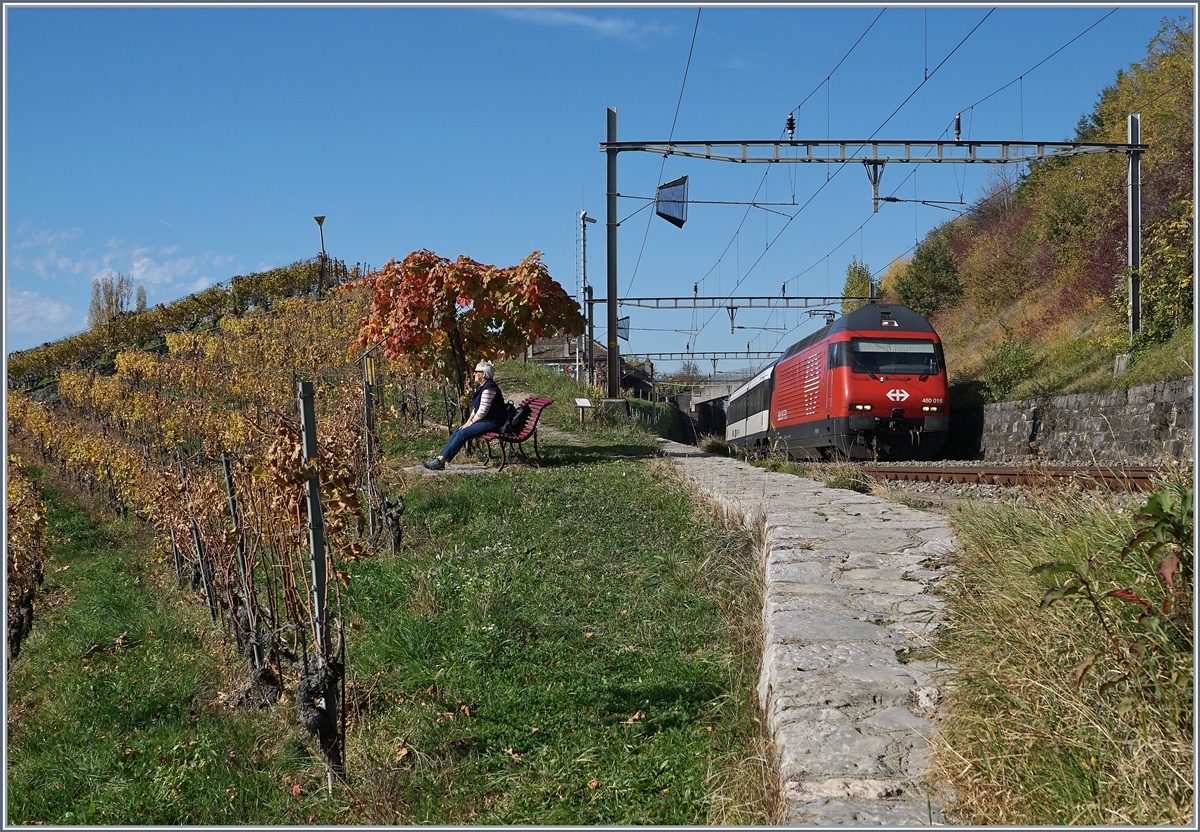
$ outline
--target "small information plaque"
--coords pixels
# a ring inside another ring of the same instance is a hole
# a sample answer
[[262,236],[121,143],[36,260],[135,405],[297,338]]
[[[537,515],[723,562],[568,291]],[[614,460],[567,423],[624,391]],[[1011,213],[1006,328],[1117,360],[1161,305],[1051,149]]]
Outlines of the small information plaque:
[[589,398],[574,398],[573,402],[579,409],[580,422],[581,426],[584,424],[584,417],[585,409],[594,407],[593,406]]

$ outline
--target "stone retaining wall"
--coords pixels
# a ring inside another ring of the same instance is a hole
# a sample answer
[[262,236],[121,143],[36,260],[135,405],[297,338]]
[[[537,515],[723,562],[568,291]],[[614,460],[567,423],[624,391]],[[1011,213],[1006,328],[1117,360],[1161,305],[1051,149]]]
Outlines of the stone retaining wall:
[[774,745],[786,825],[853,828],[943,824],[941,801],[927,777],[932,758],[929,742],[943,715],[941,689],[951,681],[951,668],[914,656],[913,649],[928,646],[942,622],[943,601],[937,589],[949,570],[948,556],[956,548],[953,530],[945,517],[788,474],[771,473],[737,460],[699,452],[695,447],[660,439],[659,446],[706,499],[724,510],[728,518],[762,530],[764,542],[764,649],[758,689],[766,730]]
[[1170,461],[1183,462],[1192,459],[1194,446],[1193,423],[1193,378],[1095,394],[1075,394],[1037,401],[1004,402],[975,408],[955,408],[952,414],[952,434],[947,458],[975,458],[994,463],[1016,462],[1036,457],[1050,461],[1083,465],[1126,464],[1160,465]]

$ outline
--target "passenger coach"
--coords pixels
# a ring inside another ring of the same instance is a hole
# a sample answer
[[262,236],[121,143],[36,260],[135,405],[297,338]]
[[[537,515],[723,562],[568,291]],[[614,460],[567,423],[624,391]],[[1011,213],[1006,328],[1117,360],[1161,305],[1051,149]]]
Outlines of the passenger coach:
[[732,445],[749,450],[776,447],[794,458],[909,459],[931,459],[939,457],[948,432],[947,383],[941,341],[926,318],[903,306],[870,303],[840,318],[789,348],[783,357],[730,395],[725,439]]

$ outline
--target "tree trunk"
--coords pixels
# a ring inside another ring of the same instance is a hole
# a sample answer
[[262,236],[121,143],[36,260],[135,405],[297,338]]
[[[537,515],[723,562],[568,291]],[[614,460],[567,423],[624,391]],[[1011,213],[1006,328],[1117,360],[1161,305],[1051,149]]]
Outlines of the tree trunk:
[[[456,328],[449,333],[449,337],[454,363],[454,376],[455,388],[459,398],[460,405],[465,396],[465,381],[467,374],[467,364],[461,335]],[[464,415],[464,421],[469,415],[463,407]]]

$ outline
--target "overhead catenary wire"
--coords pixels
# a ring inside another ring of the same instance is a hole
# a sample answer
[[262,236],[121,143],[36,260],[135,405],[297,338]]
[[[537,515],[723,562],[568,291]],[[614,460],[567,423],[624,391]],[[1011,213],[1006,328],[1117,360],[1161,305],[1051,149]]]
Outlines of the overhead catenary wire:
[[[698,204],[727,205],[748,205],[753,207],[774,206],[781,206],[796,207],[796,202],[745,201],[733,200],[701,200],[693,199],[689,197],[687,201],[689,205]],[[652,197],[634,195],[616,194],[619,198],[643,200],[653,202],[657,199]]]
[[[868,139],[874,138],[883,128],[941,68],[962,46],[994,12],[996,8],[992,8],[979,22],[923,80],[871,135]],[[786,222],[771,244],[777,240],[790,225],[793,220],[804,210],[845,167],[849,163],[844,163],[836,168],[827,178],[826,182],[817,188],[813,195]],[[741,275],[730,294],[736,291],[770,249],[768,245],[743,276]],[[702,332],[713,319],[715,312],[696,333]]]
[[[973,123],[973,109],[978,105],[1042,66],[1048,61],[1085,35],[1118,10],[1113,9],[1028,69],[1019,76],[968,107],[961,109],[960,113],[969,113],[968,132],[968,139]],[[788,279],[785,284],[797,279],[818,265],[827,257],[842,247],[853,233],[859,233],[872,218],[875,214],[871,214],[857,229],[831,249],[829,254],[816,260],[811,266]],[[890,196],[894,196],[909,179],[915,177],[916,167],[893,189]],[[943,137],[954,128],[955,121],[952,119],[939,138]],[[959,195],[960,201],[964,198],[965,174],[963,182],[960,186]],[[1183,83],[1162,92],[1156,98],[1166,94],[1183,85]],[[913,202],[924,203],[929,201],[918,200],[914,198]],[[914,247],[909,247],[908,251],[912,251]],[[889,264],[895,261],[895,257]],[[956,175],[958,170],[954,169]],[[886,201],[897,201],[889,199]]]
[[1021,73],[1015,78],[959,112],[966,112],[993,97],[1014,84],[1020,82],[1023,77],[1030,74],[1078,40],[1120,9],[1114,8],[1070,40],[1028,69]]
[[[970,105],[959,110],[960,113],[967,114],[968,118],[967,132],[968,140],[971,135],[971,129],[973,126],[974,109],[1014,84],[1023,84],[1023,78],[1037,70],[1094,29],[1101,23],[1107,19],[1119,9],[1112,9],[1077,34],[1040,60],[1035,64],[1022,72],[1011,81],[999,87]],[[716,264],[707,271],[702,281],[711,275],[711,272],[719,268],[721,262],[728,252],[728,248],[732,245],[741,231],[745,219],[748,217],[750,208],[754,207],[755,202],[749,202],[747,211],[729,243],[718,259]],[[784,291],[786,292],[788,283],[799,278],[816,267],[845,244],[848,240],[843,240],[833,247],[829,254],[817,259],[812,265],[798,273],[784,282]],[[896,262],[914,251],[919,246],[919,241],[914,237],[914,244],[903,252],[890,259],[884,267],[873,274],[873,277],[877,277],[888,270]],[[945,63],[979,27],[995,9],[992,9],[967,35],[951,52],[935,67],[933,72],[936,73]],[[1152,97],[1145,99],[1140,106],[1144,106],[1175,91],[1180,88],[1186,86],[1187,82],[1183,82],[1157,93]],[[876,17],[859,38],[834,69],[834,71],[844,62],[849,55],[881,17],[883,12]],[[827,86],[824,77],[813,89],[809,94],[792,112],[794,113],[818,92],[822,86]],[[959,198],[960,202],[965,198],[966,171],[959,186]],[[757,264],[757,261],[747,270],[746,275],[740,277],[737,284],[731,292],[736,290],[754,269]],[[892,192],[893,196],[915,173],[915,169],[900,182]],[[848,236],[853,236],[853,233],[859,233],[861,238],[862,229],[874,217],[871,215]],[[693,335],[697,335],[712,321],[711,317],[703,326],[696,328],[694,319],[692,331]],[[793,219],[807,207],[813,199],[810,197],[791,218]],[[912,96],[911,94],[883,124],[880,129],[897,113]],[[952,119],[946,129],[941,133],[944,137],[954,126],[954,120]],[[763,184],[760,181],[759,187],[755,192],[756,197],[761,190]],[[1022,103],[1022,122],[1021,131],[1023,137],[1023,100]],[[764,182],[771,166],[767,165],[767,172],[763,176]],[[841,170],[840,166],[834,173],[834,177]],[[916,205],[914,205],[914,218],[916,218]],[[928,81],[931,75],[927,75],[924,80]],[[914,90],[913,95],[921,88],[918,86],[917,90]],[[818,193],[823,189],[823,185],[817,192]],[[923,202],[919,200],[913,200],[918,203]],[[795,200],[793,188],[793,202]],[[695,316],[695,312],[693,309],[693,319]],[[954,169],[956,174],[958,169]],[[943,207],[934,205],[933,207]],[[775,235],[777,240],[779,235]],[[796,328],[800,328],[798,323]],[[832,175],[829,180],[833,179]],[[784,227],[786,230],[787,224]],[[917,233],[919,236],[919,229]]]
[[[966,42],[995,11],[994,6],[959,42],[931,72],[871,134],[867,140],[873,139],[917,93],[946,63]],[[840,172],[844,170],[849,161],[838,166],[830,177],[814,191],[813,195],[790,217],[771,242],[772,246],[791,224]],[[767,246],[746,272],[744,275],[740,275],[730,294],[736,291],[771,248]],[[715,312],[696,333],[702,332],[716,316]]]
[[[1114,8],[1034,65],[1013,79],[959,112],[969,113],[968,138],[973,120],[973,112],[974,108],[1016,83],[1021,82],[1024,76],[1032,73],[1085,35],[1117,11]],[[845,244],[855,233],[859,233],[872,218],[872,214],[853,232],[835,246],[823,257],[817,259],[807,268],[785,281],[785,285],[814,269]],[[915,240],[913,245],[890,259],[883,267],[872,274],[872,278],[876,278],[887,272],[894,264],[916,250],[920,244],[919,240]],[[1141,108],[1187,84],[1187,82],[1181,82],[1140,103]],[[891,191],[893,195],[916,173],[915,169]],[[945,136],[954,126],[953,118],[941,135]],[[963,184],[960,188],[960,201],[965,187],[965,171]],[[776,341],[776,347],[783,339],[786,335]],[[789,332],[799,328],[799,324]]]
[[[667,142],[671,141],[676,126],[692,58],[702,8],[698,9],[689,51],[676,108]],[[653,219],[653,214],[648,219],[635,267],[623,296],[628,296],[638,272],[648,236],[650,225]],[[664,155],[660,170],[657,184],[661,186],[667,157]]]
[[[807,96],[788,113],[794,116],[826,83],[826,79],[830,78],[850,56],[887,10],[886,7],[877,15],[825,77],[817,83]],[[705,281],[714,269],[719,269],[721,262],[734,242],[750,212],[750,207],[746,212],[730,240],[715,263],[701,279],[701,283]],[[772,165],[768,165],[754,194],[755,198],[763,187]],[[796,199],[793,192],[793,204]],[[752,206],[753,203],[746,203]]]
[[811,97],[818,92],[830,77],[835,73],[871,30],[887,10],[886,6],[873,20],[855,42],[847,51],[833,68],[814,88],[804,100],[790,111],[791,114],[796,114]]

